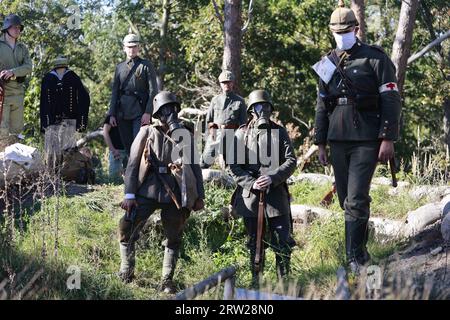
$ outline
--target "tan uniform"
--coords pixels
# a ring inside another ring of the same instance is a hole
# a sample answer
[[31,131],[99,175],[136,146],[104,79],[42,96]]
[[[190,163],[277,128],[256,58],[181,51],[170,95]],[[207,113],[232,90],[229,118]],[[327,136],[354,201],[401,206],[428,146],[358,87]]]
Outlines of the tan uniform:
[[32,70],[32,64],[30,59],[28,50],[24,44],[19,42],[16,44],[15,48],[11,48],[5,39],[5,35],[4,34],[0,36],[0,70],[11,70],[14,74],[15,80],[11,79],[5,82],[5,96],[2,120],[0,127],[0,136],[4,136],[10,133],[18,134],[22,131],[24,123],[23,118],[24,110],[23,106],[24,98],[24,86],[20,78],[30,74]]

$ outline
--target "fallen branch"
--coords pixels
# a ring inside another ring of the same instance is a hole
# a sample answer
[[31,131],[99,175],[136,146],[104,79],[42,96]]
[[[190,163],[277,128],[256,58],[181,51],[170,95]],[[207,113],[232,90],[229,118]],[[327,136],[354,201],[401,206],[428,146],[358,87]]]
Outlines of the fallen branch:
[[91,132],[89,133],[84,137],[80,139],[76,142],[77,147],[79,148],[85,145],[90,141],[98,138],[101,137],[103,138],[103,133],[101,129],[96,130],[98,131]]
[[410,64],[424,55],[434,47],[438,45],[442,42],[450,37],[450,30],[447,31],[447,32],[440,37],[436,39],[423,48],[423,49],[416,53],[410,56],[407,61],[407,64]]

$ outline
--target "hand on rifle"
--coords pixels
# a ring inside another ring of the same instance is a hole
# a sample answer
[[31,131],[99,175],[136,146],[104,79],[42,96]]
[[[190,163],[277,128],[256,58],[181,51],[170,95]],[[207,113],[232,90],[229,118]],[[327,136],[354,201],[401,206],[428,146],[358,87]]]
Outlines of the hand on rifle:
[[394,155],[394,146],[393,141],[389,140],[383,140],[381,143],[378,156],[378,160],[383,163],[385,163],[391,159]]
[[328,160],[326,148],[325,144],[320,144],[319,146],[318,144],[319,150],[319,160],[322,165],[327,166],[328,164]]
[[253,185],[253,187],[252,188],[256,190],[266,190],[272,183],[272,179],[269,177],[271,176],[263,175],[258,178]]

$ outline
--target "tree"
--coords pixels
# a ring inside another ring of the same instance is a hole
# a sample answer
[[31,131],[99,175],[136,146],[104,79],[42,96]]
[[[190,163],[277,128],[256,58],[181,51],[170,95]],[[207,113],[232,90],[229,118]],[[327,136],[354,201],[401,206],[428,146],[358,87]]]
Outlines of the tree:
[[399,20],[397,31],[393,45],[391,58],[396,68],[396,72],[399,91],[402,95],[407,65],[407,61],[410,55],[413,31],[415,23],[416,14],[418,8],[419,0],[403,0],[402,3]]
[[359,25],[359,30],[357,35],[360,40],[364,42],[366,41],[366,33],[365,12],[365,5],[364,0],[352,0],[351,3],[351,8],[354,12],[358,21]]

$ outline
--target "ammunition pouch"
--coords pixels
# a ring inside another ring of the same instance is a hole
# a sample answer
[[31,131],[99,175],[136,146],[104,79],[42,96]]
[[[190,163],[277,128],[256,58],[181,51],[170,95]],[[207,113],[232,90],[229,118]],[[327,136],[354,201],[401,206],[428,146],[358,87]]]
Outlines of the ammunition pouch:
[[122,90],[121,93],[123,95],[133,96],[138,100],[142,110],[142,112],[146,112],[145,111],[149,96],[148,93],[140,91],[136,91]]

